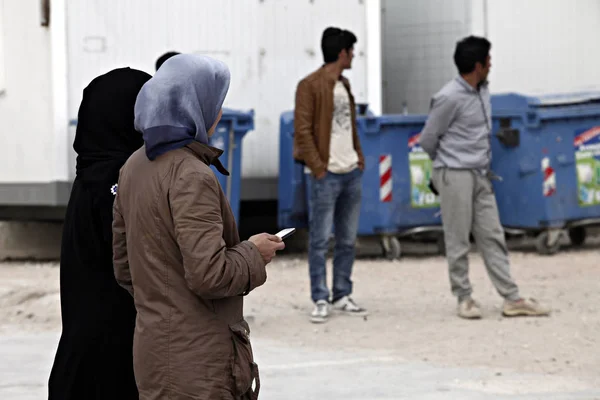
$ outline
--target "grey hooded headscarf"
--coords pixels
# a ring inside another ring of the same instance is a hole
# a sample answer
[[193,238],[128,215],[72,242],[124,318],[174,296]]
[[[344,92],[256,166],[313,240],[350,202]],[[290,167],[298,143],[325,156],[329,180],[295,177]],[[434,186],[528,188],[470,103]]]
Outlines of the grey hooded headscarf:
[[143,134],[147,157],[151,160],[171,150],[184,147],[194,140],[208,145],[208,131],[215,122],[224,102],[230,83],[230,72],[225,64],[209,57],[189,54],[182,54],[169,58],[151,79],[142,88],[135,103],[135,128]]

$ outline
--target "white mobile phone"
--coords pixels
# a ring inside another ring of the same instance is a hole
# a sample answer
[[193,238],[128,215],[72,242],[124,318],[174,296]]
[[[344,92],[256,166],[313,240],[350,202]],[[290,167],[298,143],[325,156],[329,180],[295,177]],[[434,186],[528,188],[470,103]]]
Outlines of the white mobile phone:
[[277,233],[276,236],[280,237],[283,240],[287,238],[293,234],[297,230],[294,228],[286,228],[288,229],[284,229]]

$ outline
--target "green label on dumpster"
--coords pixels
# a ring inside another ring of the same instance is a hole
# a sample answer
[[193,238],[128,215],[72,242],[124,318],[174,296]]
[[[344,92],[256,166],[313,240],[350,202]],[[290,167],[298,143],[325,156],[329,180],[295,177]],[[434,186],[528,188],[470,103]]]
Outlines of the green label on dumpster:
[[429,183],[431,178],[432,168],[432,162],[428,155],[426,154],[418,143],[420,132],[415,132],[409,137],[408,144],[409,167],[411,182],[411,206],[414,208],[432,208],[439,207],[439,198],[429,188]]
[[574,144],[575,148],[576,170],[578,186],[579,206],[595,206],[600,205],[600,127],[593,127],[593,128],[576,131]]

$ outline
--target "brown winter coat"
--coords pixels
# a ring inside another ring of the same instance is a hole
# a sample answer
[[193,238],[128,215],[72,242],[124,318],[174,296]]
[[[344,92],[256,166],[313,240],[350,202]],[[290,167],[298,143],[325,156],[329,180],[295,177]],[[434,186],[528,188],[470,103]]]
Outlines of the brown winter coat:
[[114,268],[117,281],[133,295],[138,314],[134,339],[134,369],[141,400],[190,400],[247,399],[258,398],[251,390],[253,378],[258,382],[258,370],[253,360],[248,326],[243,317],[243,296],[266,281],[265,263],[256,247],[248,241],[240,242],[234,217],[216,177],[208,165],[213,164],[221,171],[225,171],[218,159],[222,152],[208,146],[195,142],[187,147],[167,152],[152,162],[146,157],[144,147],[133,154],[122,169],[114,206],[113,235]]
[[[323,67],[302,80],[298,85],[296,93],[294,120],[294,158],[308,166],[315,176],[327,171],[330,152],[330,144],[334,107],[334,89],[336,81]],[[356,126],[356,114],[355,101],[351,91],[350,82],[344,77],[340,77],[349,95],[353,132],[354,147],[359,158],[359,168],[364,169],[364,159]]]

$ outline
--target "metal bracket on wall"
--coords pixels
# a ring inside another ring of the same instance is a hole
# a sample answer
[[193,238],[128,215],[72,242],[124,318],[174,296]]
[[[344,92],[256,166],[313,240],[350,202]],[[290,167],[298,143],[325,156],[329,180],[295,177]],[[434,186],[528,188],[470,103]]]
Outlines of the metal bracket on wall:
[[40,19],[41,17],[40,22],[41,26],[45,27],[49,27],[50,25],[50,0],[41,0],[40,3],[41,10]]

